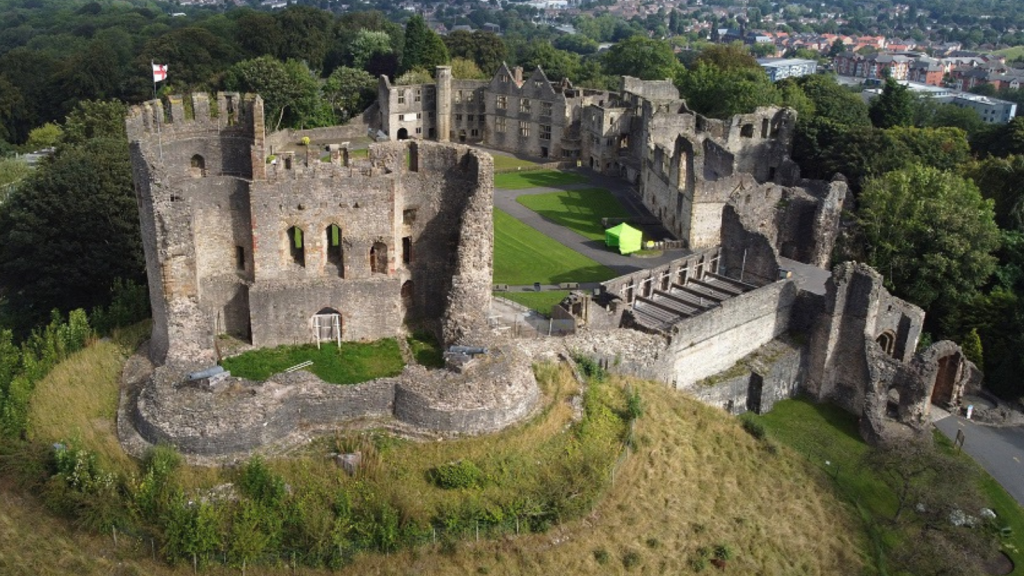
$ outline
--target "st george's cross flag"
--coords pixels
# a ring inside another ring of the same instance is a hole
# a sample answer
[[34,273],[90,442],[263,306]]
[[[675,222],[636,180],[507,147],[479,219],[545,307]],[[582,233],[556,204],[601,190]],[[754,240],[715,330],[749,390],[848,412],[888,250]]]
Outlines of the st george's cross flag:
[[159,64],[152,64],[153,78],[154,83],[166,80],[167,76],[167,65]]

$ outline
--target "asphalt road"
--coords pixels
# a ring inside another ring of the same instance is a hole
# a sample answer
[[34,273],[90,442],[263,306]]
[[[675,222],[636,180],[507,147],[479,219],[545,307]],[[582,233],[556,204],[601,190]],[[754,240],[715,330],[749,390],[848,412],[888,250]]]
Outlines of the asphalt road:
[[951,415],[934,423],[948,438],[955,439],[958,430],[963,430],[965,437],[963,449],[994,477],[1020,504],[1024,507],[1024,427],[995,427],[979,425],[960,416]]

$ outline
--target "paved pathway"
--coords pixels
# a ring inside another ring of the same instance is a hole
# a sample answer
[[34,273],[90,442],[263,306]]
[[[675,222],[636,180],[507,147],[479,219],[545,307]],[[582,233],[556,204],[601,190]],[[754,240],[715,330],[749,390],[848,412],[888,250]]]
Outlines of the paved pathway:
[[613,194],[633,216],[640,218],[650,218],[651,216],[624,182],[616,179],[604,177],[588,170],[571,170],[588,178],[590,182],[566,184],[550,187],[542,187],[512,190],[504,189],[495,189],[494,198],[494,206],[569,248],[574,250],[614,270],[618,276],[667,263],[686,254],[686,250],[666,250],[661,256],[653,258],[642,258],[620,254],[607,248],[603,242],[587,238],[559,224],[545,218],[516,201],[519,196],[550,193],[565,190],[591,189],[597,187],[604,188]]
[[962,430],[965,435],[964,450],[999,482],[1020,504],[1024,507],[1024,427],[996,427],[980,425],[957,415],[950,415],[934,423],[948,438],[955,439],[958,430]]

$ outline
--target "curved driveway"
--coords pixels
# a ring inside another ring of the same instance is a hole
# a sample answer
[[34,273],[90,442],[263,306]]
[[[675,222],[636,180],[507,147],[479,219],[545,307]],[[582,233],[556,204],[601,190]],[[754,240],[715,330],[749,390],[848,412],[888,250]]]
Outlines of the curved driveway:
[[980,425],[957,415],[951,415],[935,422],[936,427],[951,439],[955,439],[958,430],[963,430],[965,437],[963,449],[1010,493],[1020,505],[1024,507],[1024,427],[996,427]]

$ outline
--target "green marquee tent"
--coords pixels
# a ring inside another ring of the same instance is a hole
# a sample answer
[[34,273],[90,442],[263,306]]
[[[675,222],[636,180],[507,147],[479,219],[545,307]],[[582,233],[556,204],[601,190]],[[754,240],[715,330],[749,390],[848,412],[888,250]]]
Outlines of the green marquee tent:
[[618,225],[605,231],[605,241],[607,246],[612,247],[618,247],[620,254],[627,254],[641,250],[642,240],[642,232],[624,223]]

